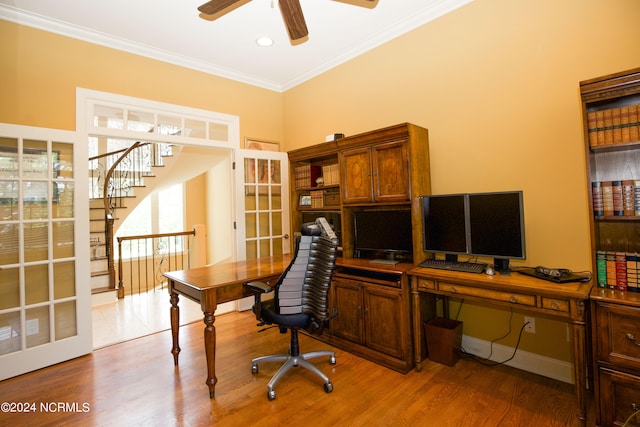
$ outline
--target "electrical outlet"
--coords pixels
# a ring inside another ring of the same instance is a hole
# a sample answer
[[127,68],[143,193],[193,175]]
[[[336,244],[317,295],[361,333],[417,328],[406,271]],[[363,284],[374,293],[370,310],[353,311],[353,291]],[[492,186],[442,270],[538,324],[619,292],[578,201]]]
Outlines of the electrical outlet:
[[535,318],[533,317],[526,316],[524,317],[525,329],[523,329],[527,332],[534,334],[536,333],[535,322]]

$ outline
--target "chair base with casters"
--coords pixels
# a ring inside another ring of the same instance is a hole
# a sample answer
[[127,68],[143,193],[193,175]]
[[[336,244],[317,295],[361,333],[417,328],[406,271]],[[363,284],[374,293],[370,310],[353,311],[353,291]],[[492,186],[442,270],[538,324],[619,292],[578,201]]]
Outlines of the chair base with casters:
[[321,378],[324,382],[324,389],[327,394],[333,391],[333,385],[328,376],[312,363],[307,360],[320,357],[329,357],[329,363],[334,366],[336,362],[335,352],[331,351],[317,351],[300,354],[298,342],[298,329],[291,329],[291,341],[289,354],[278,354],[259,357],[253,359],[251,369],[254,374],[258,374],[258,364],[265,362],[285,362],[274,375],[269,382],[267,386],[267,396],[270,401],[276,398],[275,386],[280,379],[293,367],[301,367],[306,369]]

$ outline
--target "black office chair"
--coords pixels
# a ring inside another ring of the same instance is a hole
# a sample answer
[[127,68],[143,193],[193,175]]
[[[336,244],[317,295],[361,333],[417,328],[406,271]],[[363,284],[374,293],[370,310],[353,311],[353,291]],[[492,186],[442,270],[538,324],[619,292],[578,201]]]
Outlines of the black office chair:
[[336,363],[334,351],[319,351],[299,354],[298,330],[302,329],[320,335],[330,316],[328,310],[328,293],[335,264],[337,245],[337,237],[324,217],[317,219],[315,223],[304,224],[301,231],[302,235],[296,237],[295,252],[294,258],[275,284],[275,295],[273,300],[262,302],[261,294],[273,290],[263,282],[253,282],[245,284],[255,295],[255,304],[253,309],[260,326],[266,324],[277,324],[282,334],[290,330],[290,345],[288,354],[279,354],[259,357],[252,360],[252,373],[258,373],[258,364],[264,362],[285,362],[268,383],[268,399],[273,400],[277,396],[273,388],[291,367],[300,366],[318,375],[324,382],[324,391],[330,393],[333,389],[333,385],[327,376],[307,359],[328,356],[330,365]]

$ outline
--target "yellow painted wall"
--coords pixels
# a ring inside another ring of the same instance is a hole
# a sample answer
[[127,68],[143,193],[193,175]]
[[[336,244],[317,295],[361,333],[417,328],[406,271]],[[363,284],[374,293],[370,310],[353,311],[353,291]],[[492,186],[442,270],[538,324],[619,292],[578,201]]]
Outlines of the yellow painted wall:
[[240,136],[279,141],[283,139],[282,94],[196,71],[26,27],[0,20],[0,122],[70,130],[76,130],[76,87],[119,94],[240,116]]
[[[402,122],[410,122],[429,128],[433,193],[487,191],[522,189],[525,193],[528,264],[567,267],[577,271],[589,268],[587,192],[578,81],[639,66],[640,52],[640,3],[636,0],[477,0],[282,94],[14,24],[0,20],[0,122],[75,130],[75,87],[79,87],[160,101],[241,116],[241,135],[282,142],[285,150],[320,143],[328,133],[341,132],[350,135]],[[508,312],[465,303],[461,311],[465,334],[490,340],[504,333]],[[539,319],[536,335],[524,335],[522,349],[569,361],[564,324]],[[502,343],[514,346],[515,337]]]
[[[293,89],[284,93],[285,138],[287,150],[322,142],[326,135],[339,132],[350,135],[406,121],[429,128],[432,186],[434,194],[520,189],[524,190],[527,249],[527,261],[519,264],[566,267],[576,271],[590,269],[587,189],[578,81],[640,66],[640,2],[633,0],[476,0],[458,10],[421,27]],[[488,340],[501,336],[507,329],[508,312],[465,303],[461,311],[465,334]],[[570,361],[565,325],[539,318],[536,335],[524,334],[522,349]],[[522,315],[515,315],[514,328],[522,326]],[[501,344],[515,345],[516,333]]]

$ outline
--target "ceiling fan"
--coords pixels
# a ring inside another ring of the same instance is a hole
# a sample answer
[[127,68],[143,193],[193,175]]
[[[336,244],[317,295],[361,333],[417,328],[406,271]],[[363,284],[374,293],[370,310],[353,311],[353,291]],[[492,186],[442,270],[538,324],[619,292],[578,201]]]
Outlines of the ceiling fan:
[[[302,10],[299,0],[278,0],[279,7],[288,32],[291,40],[294,41],[305,38],[308,35],[308,31]],[[207,15],[221,15],[249,1],[247,0],[211,0],[206,3],[198,7],[199,11]],[[368,2],[374,2],[378,0],[361,0]],[[357,5],[357,3],[350,1],[349,4]]]

